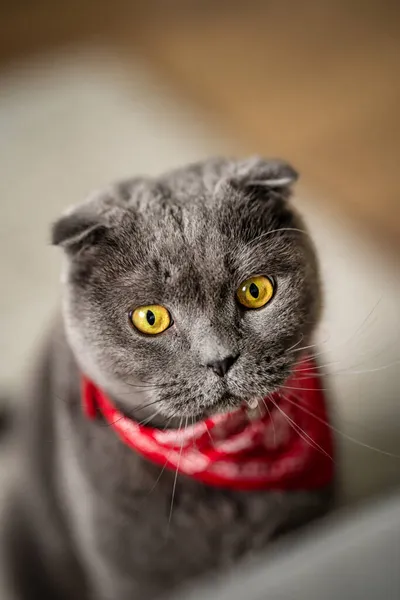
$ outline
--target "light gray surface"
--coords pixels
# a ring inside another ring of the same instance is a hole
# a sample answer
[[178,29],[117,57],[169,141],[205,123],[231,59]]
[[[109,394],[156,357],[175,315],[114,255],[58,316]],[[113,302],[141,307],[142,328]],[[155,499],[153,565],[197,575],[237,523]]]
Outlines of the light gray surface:
[[399,600],[400,596],[400,494],[363,510],[347,514],[343,520],[337,517],[319,527],[311,527],[305,538],[301,536],[293,542],[289,540],[278,544],[274,550],[254,564],[249,563],[228,576],[224,576],[218,581],[208,583],[174,596],[174,600]]

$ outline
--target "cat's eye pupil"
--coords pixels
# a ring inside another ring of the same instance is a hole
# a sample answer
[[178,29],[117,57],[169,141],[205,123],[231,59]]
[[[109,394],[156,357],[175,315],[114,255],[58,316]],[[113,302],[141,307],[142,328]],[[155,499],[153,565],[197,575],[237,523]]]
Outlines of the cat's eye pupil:
[[259,297],[259,290],[258,286],[254,283],[251,283],[249,287],[249,291],[252,297],[256,299]]
[[155,323],[156,319],[155,315],[151,310],[147,310],[146,317],[146,319],[150,326],[153,326]]

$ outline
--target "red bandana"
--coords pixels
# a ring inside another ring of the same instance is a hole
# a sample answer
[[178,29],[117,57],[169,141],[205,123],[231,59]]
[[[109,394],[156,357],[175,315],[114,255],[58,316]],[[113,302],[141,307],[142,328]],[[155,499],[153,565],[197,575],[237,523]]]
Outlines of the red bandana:
[[272,395],[252,411],[244,407],[230,413],[215,415],[191,426],[173,430],[169,429],[163,430],[141,425],[119,412],[108,397],[89,380],[83,378],[83,400],[86,416],[94,418],[98,411],[126,445],[154,463],[186,475],[206,484],[240,490],[272,489],[277,490],[307,490],[323,487],[333,480],[333,445],[321,385],[315,365],[311,360],[303,361],[293,376],[282,389]]

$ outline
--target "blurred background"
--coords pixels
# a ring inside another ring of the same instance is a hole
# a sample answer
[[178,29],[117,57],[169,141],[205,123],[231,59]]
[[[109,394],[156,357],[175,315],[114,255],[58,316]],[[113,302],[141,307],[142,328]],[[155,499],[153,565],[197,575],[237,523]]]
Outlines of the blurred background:
[[1,334],[0,390],[18,396],[29,370],[38,342],[58,304],[59,252],[49,246],[49,224],[68,206],[84,199],[89,192],[115,179],[141,173],[156,173],[179,164],[216,154],[281,156],[294,164],[302,176],[296,201],[308,220],[320,254],[326,298],[324,317],[319,334],[329,385],[338,449],[337,460],[344,503],[383,492],[400,483],[400,203],[399,157],[400,153],[400,35],[398,2],[387,0],[254,1],[194,0],[115,0],[108,2],[97,0],[2,0],[0,10],[0,62]]

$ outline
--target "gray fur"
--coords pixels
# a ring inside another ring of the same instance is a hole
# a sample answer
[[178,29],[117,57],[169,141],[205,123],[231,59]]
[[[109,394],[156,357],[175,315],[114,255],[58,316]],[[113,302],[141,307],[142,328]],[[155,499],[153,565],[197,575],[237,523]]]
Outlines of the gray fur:
[[[233,563],[241,556],[258,550],[277,535],[323,513],[329,505],[331,490],[312,492],[235,492],[205,486],[178,475],[171,512],[174,474],[146,462],[122,444],[101,420],[89,421],[82,415],[79,388],[80,370],[86,373],[116,401],[122,410],[138,420],[151,419],[151,425],[172,427],[239,406],[244,400],[263,397],[284,383],[300,355],[292,350],[295,345],[307,346],[318,321],[321,301],[317,262],[313,246],[301,220],[289,201],[291,187],[297,176],[293,169],[284,162],[253,159],[245,161],[209,160],[174,171],[155,179],[143,178],[123,182],[97,194],[62,217],[53,227],[53,242],[63,247],[66,255],[63,296],[64,325],[57,321],[51,332],[32,397],[26,454],[35,500],[19,497],[14,506],[33,524],[28,536],[46,565],[43,585],[61,581],[64,595],[50,597],[108,600],[129,600],[153,598],[189,578]],[[235,301],[235,290],[244,279],[254,274],[272,275],[276,283],[275,297],[264,309],[243,311]],[[174,318],[174,325],[158,337],[145,337],[129,324],[129,311],[136,306],[155,303],[166,305]],[[206,365],[229,356],[239,356],[224,378],[220,377]],[[20,539],[10,528],[13,541]]]

